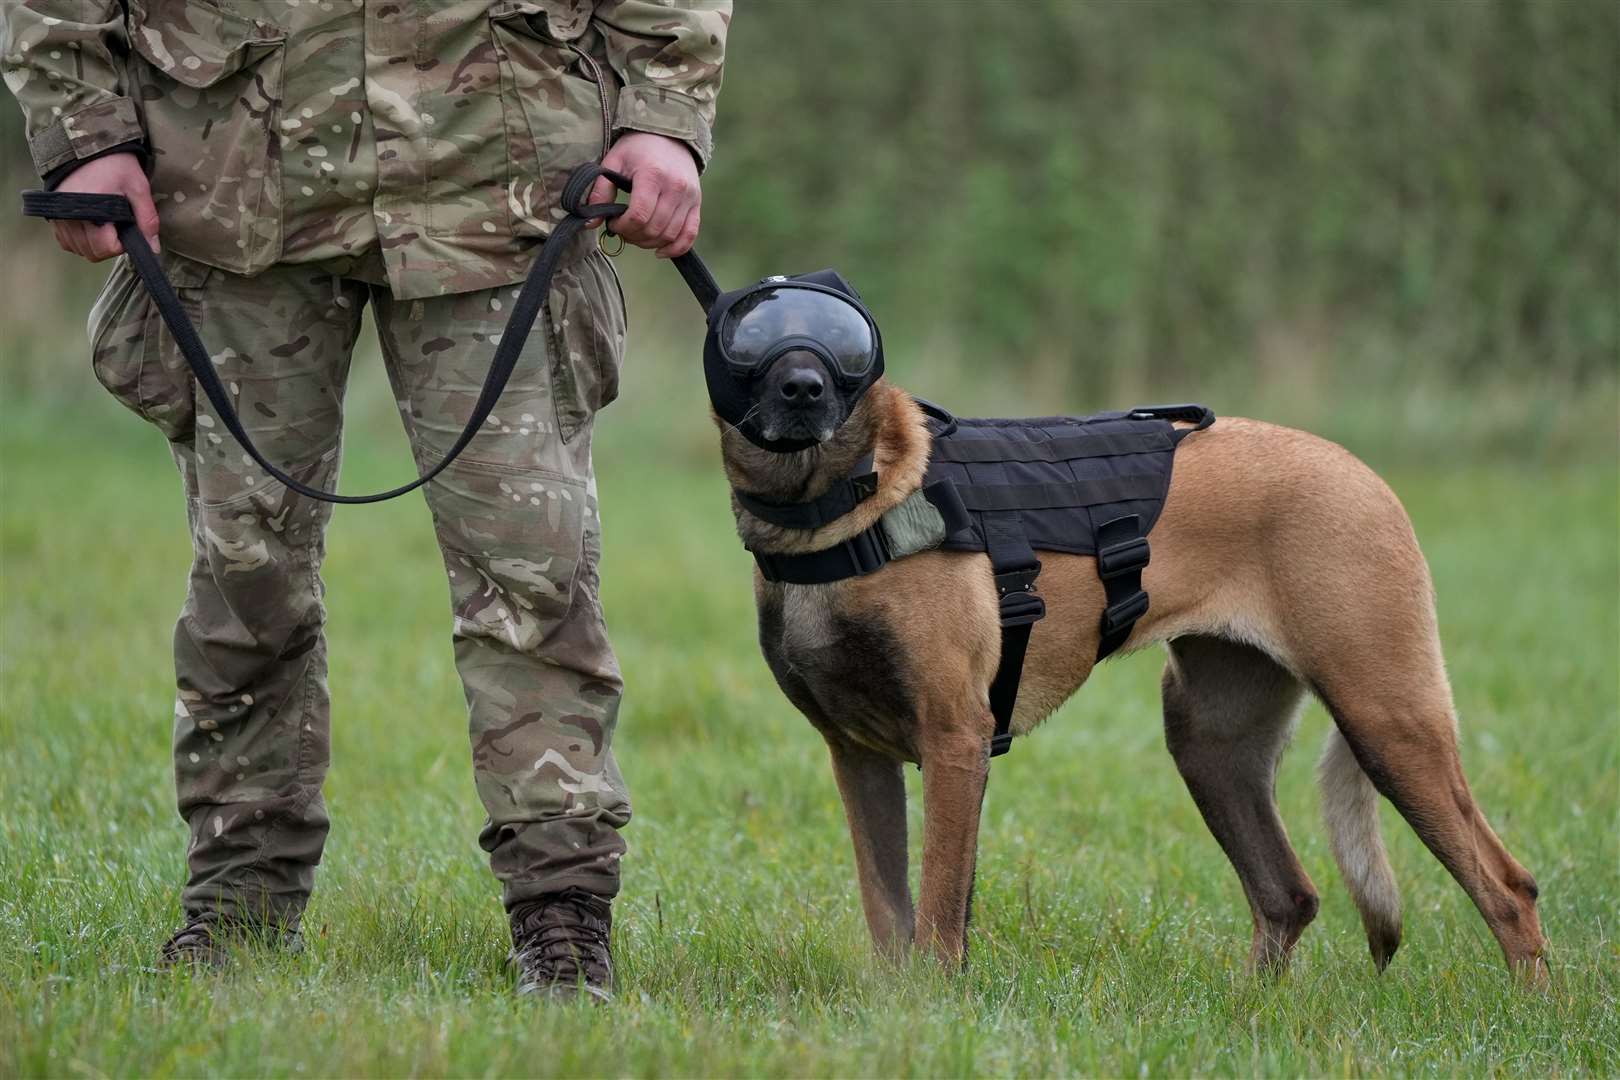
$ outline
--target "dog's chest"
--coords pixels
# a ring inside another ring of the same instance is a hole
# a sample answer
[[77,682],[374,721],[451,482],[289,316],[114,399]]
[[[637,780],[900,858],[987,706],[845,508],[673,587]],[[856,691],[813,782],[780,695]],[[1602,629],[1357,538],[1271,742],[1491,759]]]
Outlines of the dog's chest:
[[777,590],[779,617],[774,620],[780,649],[786,654],[801,656],[836,646],[837,625],[841,612],[833,597],[834,589],[801,587],[786,587]]
[[916,759],[912,735],[913,699],[897,641],[891,630],[870,610],[855,612],[841,603],[844,591],[836,586],[768,585],[759,598],[759,635],[763,653],[783,691],[819,730],[844,736],[900,758]]

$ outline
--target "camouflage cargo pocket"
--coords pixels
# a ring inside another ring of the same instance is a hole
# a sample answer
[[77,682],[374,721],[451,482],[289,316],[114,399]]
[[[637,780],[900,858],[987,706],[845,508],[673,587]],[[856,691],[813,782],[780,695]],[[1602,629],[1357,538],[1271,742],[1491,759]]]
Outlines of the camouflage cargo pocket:
[[594,0],[515,0],[517,7],[528,16],[532,25],[539,21],[543,25],[547,34],[559,41],[570,42],[578,39],[586,33],[595,7]]
[[567,5],[542,4],[534,0],[518,0],[507,10],[498,9],[491,15],[491,30],[498,66],[508,162],[508,204],[514,236],[542,237],[565,216],[557,199],[569,174],[582,163],[599,160],[610,146],[618,89],[598,34],[585,34],[585,22],[567,14]]
[[[190,440],[196,423],[192,375],[171,334],[163,324],[156,305],[126,258],[121,256],[116,263],[91,312],[87,327],[92,349],[92,368],[97,379],[119,402],[161,430],[172,442]],[[211,271],[203,265],[165,255],[163,265],[189,317],[198,324],[202,316],[202,289]]]
[[585,426],[596,412],[617,398],[626,336],[626,306],[615,269],[597,247],[595,234],[585,234],[575,243],[584,250],[558,268],[545,314],[550,348],[551,380],[559,431],[565,442]]
[[279,130],[285,32],[272,24],[205,3],[182,0],[129,0],[130,42],[137,59],[128,66],[152,158],[152,186],[158,205],[165,248],[241,274],[253,274],[277,262],[282,251],[281,160],[275,133]]

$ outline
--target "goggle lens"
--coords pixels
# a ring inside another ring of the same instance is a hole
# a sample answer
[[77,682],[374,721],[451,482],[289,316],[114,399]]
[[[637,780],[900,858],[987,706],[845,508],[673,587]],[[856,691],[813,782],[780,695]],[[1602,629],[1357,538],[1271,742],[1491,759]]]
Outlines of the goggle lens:
[[725,314],[719,335],[722,350],[732,363],[751,368],[764,361],[775,346],[785,338],[802,337],[816,341],[825,348],[845,376],[857,379],[867,374],[875,360],[875,343],[870,325],[858,309],[834,295],[814,289],[798,287],[775,287],[756,290],[741,299]]

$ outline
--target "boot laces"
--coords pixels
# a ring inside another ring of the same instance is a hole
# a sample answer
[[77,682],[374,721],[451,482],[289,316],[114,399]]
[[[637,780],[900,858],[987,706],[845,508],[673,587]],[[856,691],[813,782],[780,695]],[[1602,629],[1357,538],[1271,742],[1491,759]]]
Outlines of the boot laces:
[[513,959],[522,971],[526,981],[537,983],[578,983],[605,988],[611,985],[612,975],[609,936],[612,921],[608,901],[579,889],[571,889],[519,905],[511,911],[514,943]]

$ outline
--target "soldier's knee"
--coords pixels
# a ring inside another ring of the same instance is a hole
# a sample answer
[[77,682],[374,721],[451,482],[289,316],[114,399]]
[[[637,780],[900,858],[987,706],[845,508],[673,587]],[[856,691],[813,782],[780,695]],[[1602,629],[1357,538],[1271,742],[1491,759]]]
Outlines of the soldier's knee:
[[299,532],[290,504],[277,511],[273,496],[218,506],[201,506],[193,517],[194,561],[188,595],[176,633],[176,664],[184,676],[193,677],[209,695],[232,705],[242,693],[258,693],[270,684],[296,677],[306,658],[318,649],[326,616],[318,574],[322,542],[306,517]]
[[586,544],[587,525],[596,511],[584,483],[544,473],[486,469],[474,464],[454,470],[455,479],[431,496],[438,534],[450,583],[459,636],[496,639],[519,651],[534,651],[564,623],[594,611],[594,603],[580,597],[580,582],[591,578],[592,548]]
[[306,579],[321,557],[325,525],[330,517],[331,505],[296,495],[277,482],[260,486],[239,497],[217,502],[199,501],[193,516],[194,530],[193,544],[198,556],[206,561],[214,579],[224,588],[240,587],[279,577],[294,579],[301,575]]
[[493,556],[447,551],[446,562],[451,581],[457,634],[464,637],[497,639],[519,652],[534,652],[574,611],[576,604],[575,580],[579,572],[579,559],[547,554]]

